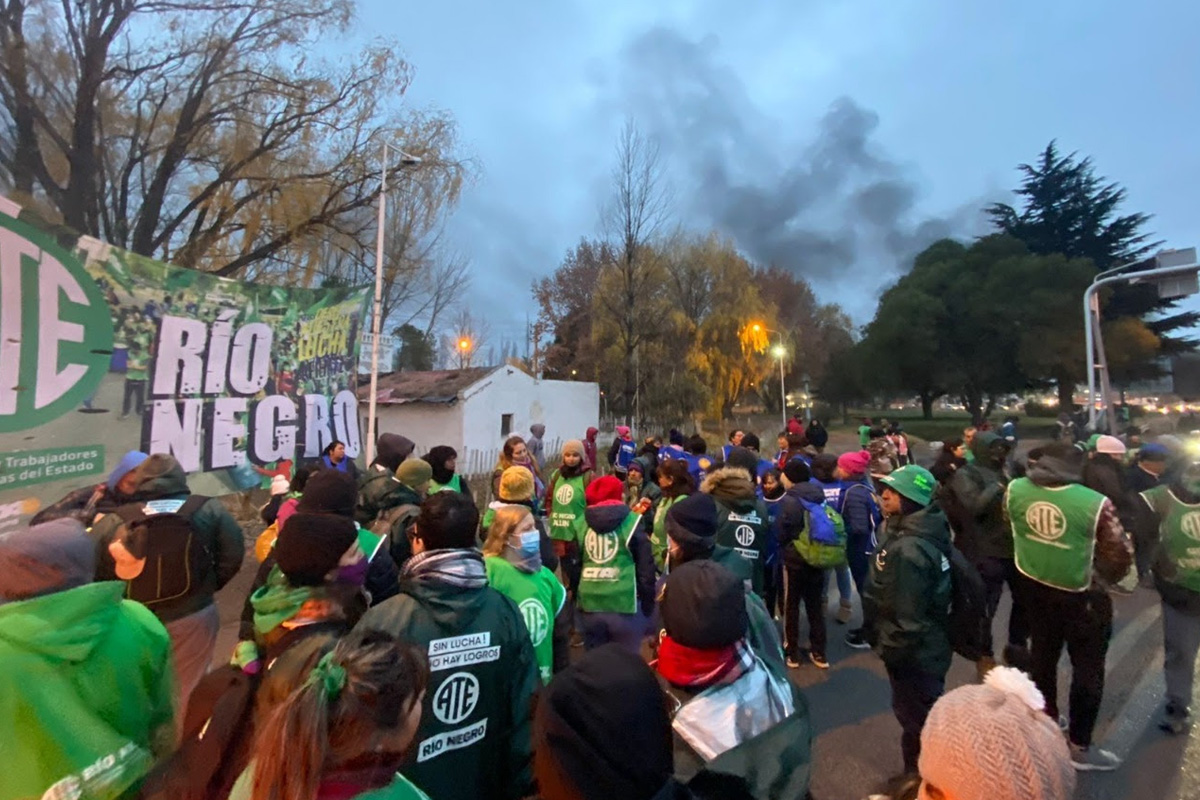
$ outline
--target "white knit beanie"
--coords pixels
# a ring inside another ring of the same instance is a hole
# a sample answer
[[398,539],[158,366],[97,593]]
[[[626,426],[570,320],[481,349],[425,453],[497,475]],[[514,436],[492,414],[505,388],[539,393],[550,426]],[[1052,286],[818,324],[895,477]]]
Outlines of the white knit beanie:
[[939,699],[932,709],[922,731],[919,770],[922,779],[921,800],[931,797],[926,786],[933,786],[955,800],[1070,800],[1075,789],[1075,773],[1065,738],[1055,722],[1044,713],[1044,699],[1028,676],[1012,667],[996,667],[988,673],[983,685],[962,686]]
[[271,484],[270,491],[271,496],[287,494],[290,488],[290,483],[286,477],[282,474],[278,474],[273,477]]

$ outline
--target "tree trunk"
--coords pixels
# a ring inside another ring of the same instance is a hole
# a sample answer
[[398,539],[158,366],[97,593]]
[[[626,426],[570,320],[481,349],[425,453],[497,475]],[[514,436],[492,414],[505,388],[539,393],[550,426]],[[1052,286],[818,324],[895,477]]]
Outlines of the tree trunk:
[[972,387],[967,387],[963,392],[962,397],[963,403],[971,418],[972,425],[977,427],[981,425],[984,419],[982,412],[983,408],[983,399],[982,392]]
[[920,396],[922,409],[922,418],[925,420],[933,420],[933,404],[936,398],[932,392],[921,392]]
[[987,400],[987,404],[983,414],[984,419],[989,418],[995,408],[997,401],[995,395],[989,393]]
[[1060,409],[1070,412],[1074,409],[1074,392],[1075,382],[1059,374],[1056,379],[1058,390],[1058,396]]

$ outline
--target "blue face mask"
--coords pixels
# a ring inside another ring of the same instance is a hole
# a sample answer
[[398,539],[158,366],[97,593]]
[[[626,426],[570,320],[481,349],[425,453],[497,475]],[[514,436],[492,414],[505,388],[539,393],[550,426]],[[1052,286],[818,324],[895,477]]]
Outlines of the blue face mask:
[[535,554],[540,553],[540,536],[537,530],[520,533],[520,543],[521,541],[520,552],[525,556],[529,556]]

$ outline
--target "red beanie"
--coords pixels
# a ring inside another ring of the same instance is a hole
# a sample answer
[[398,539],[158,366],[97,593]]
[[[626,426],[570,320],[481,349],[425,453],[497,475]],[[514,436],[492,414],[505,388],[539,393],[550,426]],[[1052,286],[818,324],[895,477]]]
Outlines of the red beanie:
[[586,489],[585,496],[587,505],[591,506],[612,501],[623,502],[624,486],[620,479],[610,475],[593,480]]
[[847,476],[855,476],[865,474],[870,462],[870,456],[868,452],[864,451],[856,451],[842,454],[838,459],[838,466]]

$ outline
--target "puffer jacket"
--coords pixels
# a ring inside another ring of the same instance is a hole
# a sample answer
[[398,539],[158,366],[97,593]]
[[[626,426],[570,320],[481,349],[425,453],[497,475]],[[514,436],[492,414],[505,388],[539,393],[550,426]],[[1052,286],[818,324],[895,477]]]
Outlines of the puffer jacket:
[[375,464],[368,470],[359,485],[359,497],[355,512],[355,521],[365,527],[370,526],[383,511],[405,504],[420,505],[422,498],[411,488],[400,482],[392,472]]
[[1004,495],[1008,480],[1003,471],[1003,464],[997,464],[989,453],[993,445],[1002,441],[996,433],[982,432],[976,436],[972,445],[975,460],[957,470],[943,491],[942,505],[956,534],[955,543],[969,560],[976,562],[983,558],[1012,559],[1014,552],[1013,535],[1004,515]]

